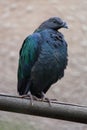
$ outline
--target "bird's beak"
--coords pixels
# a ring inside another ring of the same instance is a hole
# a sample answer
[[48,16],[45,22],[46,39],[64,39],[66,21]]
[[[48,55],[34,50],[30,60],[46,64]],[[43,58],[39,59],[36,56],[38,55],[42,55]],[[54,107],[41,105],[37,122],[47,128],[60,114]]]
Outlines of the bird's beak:
[[68,28],[68,26],[66,22],[63,22],[63,28],[69,29]]

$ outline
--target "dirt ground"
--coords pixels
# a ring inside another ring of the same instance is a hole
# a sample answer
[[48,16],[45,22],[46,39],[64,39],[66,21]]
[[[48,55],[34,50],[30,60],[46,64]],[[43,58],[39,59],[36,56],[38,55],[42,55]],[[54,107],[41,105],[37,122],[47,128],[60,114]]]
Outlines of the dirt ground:
[[[38,25],[49,17],[58,16],[62,18],[66,21],[67,21],[69,28],[68,30],[62,29],[61,30],[61,31],[65,36],[66,41],[68,42],[68,46],[69,60],[68,66],[65,72],[65,77],[61,80],[52,86],[50,90],[48,91],[47,96],[51,98],[57,98],[60,102],[75,103],[85,105],[87,105],[87,0],[37,0],[39,1],[33,0],[0,0],[0,55],[0,93],[3,93],[13,95],[17,95],[16,88],[17,80],[17,76],[18,56],[19,50],[25,37],[33,32],[38,26]],[[30,129],[35,130],[69,130],[87,130],[87,126],[86,125],[69,122],[57,120],[43,118],[18,114],[2,112],[0,112],[0,130],[26,130]]]

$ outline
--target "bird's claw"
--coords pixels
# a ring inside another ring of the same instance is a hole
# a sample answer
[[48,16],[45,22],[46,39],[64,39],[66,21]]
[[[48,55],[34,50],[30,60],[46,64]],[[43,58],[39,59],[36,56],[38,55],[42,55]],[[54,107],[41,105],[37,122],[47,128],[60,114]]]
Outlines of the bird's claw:
[[47,101],[49,104],[50,107],[51,105],[51,100],[49,98],[45,97],[43,100],[43,101]]
[[49,106],[51,106],[51,100],[49,98],[45,97],[45,95],[42,91],[42,96],[41,100],[49,103]]
[[33,101],[36,100],[38,101],[39,99],[35,96],[33,96],[29,91],[29,93],[25,95],[21,95],[20,98],[30,99],[31,104],[33,107]]
[[49,106],[53,106],[51,104],[52,102],[56,102],[58,100],[56,99],[50,99],[44,96],[46,95],[43,93],[42,94],[42,98],[40,99],[35,96],[33,96],[29,91],[29,93],[25,95],[21,95],[20,98],[23,98],[30,99],[30,102],[33,107],[34,102],[33,104],[34,100],[38,101],[42,101],[50,103],[49,104]]

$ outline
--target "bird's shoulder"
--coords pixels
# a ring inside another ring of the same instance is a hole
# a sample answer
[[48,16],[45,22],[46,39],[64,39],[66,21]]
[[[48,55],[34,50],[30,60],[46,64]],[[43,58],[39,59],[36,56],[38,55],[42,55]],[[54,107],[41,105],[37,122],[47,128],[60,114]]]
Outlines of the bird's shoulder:
[[19,53],[19,62],[18,75],[19,79],[27,77],[29,77],[32,66],[33,66],[37,59],[39,54],[39,49],[40,49],[38,44],[40,44],[40,35],[36,33],[35,33],[31,35],[30,35],[27,37],[26,38],[23,43]]
[[32,50],[37,48],[37,47],[41,42],[41,37],[40,33],[34,33],[26,37],[24,41],[23,42],[22,46],[19,53],[21,57],[21,55],[26,51],[24,50],[28,51]]

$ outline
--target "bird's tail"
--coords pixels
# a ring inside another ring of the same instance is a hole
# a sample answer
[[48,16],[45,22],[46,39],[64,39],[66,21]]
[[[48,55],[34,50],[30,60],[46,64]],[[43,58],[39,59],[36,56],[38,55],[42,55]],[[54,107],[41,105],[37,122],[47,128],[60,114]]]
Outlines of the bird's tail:
[[18,90],[19,95],[26,95],[28,92],[30,88],[30,84],[31,84],[29,80],[28,82],[22,79],[22,81],[18,81],[17,88],[17,92]]

